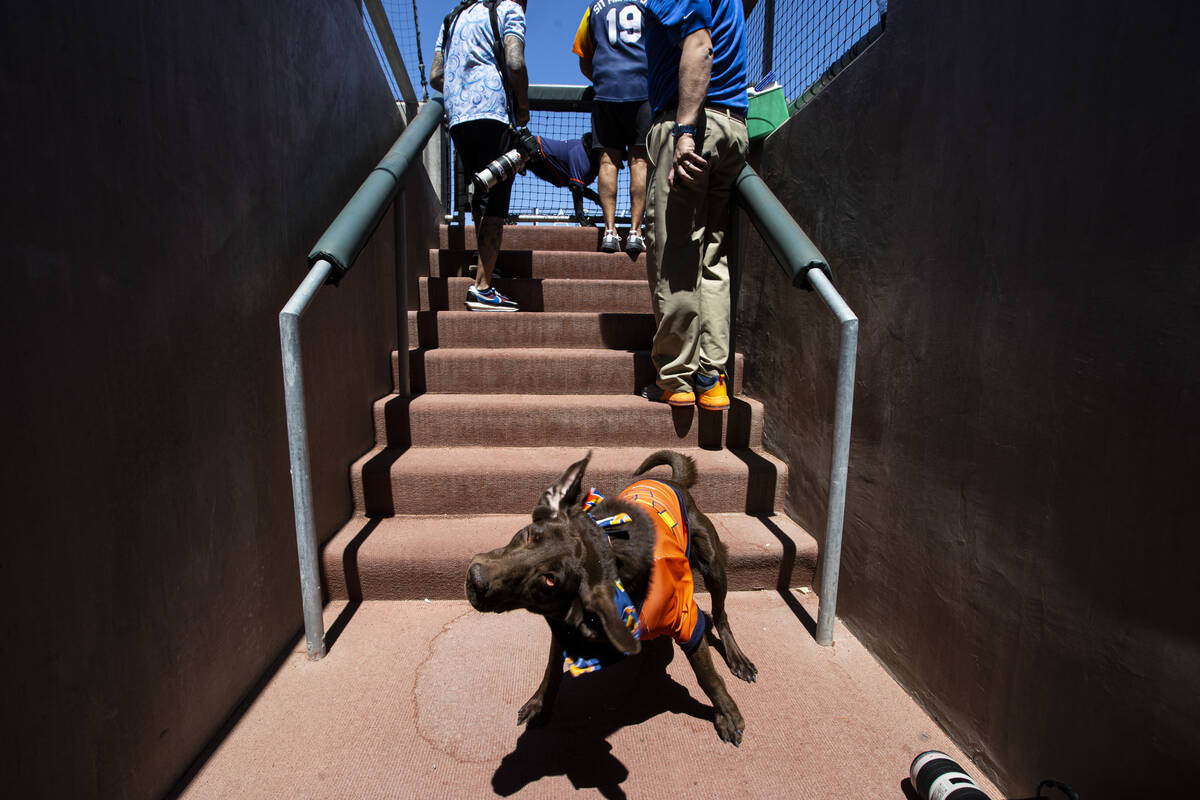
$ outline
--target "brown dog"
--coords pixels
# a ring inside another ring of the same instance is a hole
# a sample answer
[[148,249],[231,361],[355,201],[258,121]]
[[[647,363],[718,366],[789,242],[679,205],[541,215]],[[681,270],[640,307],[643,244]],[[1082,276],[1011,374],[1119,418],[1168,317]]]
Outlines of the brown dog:
[[[518,712],[518,724],[542,725],[548,718],[563,675],[564,650],[599,655],[598,662],[640,652],[641,644],[627,625],[648,639],[669,633],[681,644],[702,688],[714,706],[714,725],[721,739],[739,746],[745,721],[715,669],[705,634],[708,621],[690,599],[696,571],[702,575],[711,597],[712,617],[727,664],[735,676],[754,683],[757,669],[741,651],[731,633],[724,606],[726,594],[726,551],[711,522],[696,506],[688,490],[695,483],[695,462],[681,454],[664,450],[651,454],[633,474],[640,475],[654,466],[671,465],[672,480],[636,482],[622,494],[634,498],[610,497],[585,510],[581,482],[591,454],[571,466],[544,492],[532,514],[533,522],[518,532],[507,546],[474,557],[467,572],[466,594],[474,609],[496,613],[522,608],[545,617],[552,633],[548,663],[540,686]],[[635,492],[647,487],[666,496],[676,493],[683,511],[664,514],[636,499]],[[682,610],[682,618],[668,631],[647,622],[648,604]],[[656,528],[655,515],[674,523],[682,515],[687,533],[673,552],[663,539],[671,537]],[[617,581],[642,616],[640,627],[622,616],[613,595]],[[668,591],[664,570],[670,567],[686,588]],[[664,602],[662,595],[674,591]]]

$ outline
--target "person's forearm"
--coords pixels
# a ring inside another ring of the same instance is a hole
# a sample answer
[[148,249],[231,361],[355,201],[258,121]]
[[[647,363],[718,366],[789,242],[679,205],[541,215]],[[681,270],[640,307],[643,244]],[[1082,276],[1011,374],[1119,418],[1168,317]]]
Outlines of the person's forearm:
[[701,29],[687,36],[680,45],[682,51],[680,57],[678,85],[678,97],[676,121],[679,124],[694,125],[699,121],[700,112],[706,98],[712,65],[713,52],[710,32],[706,29]]
[[589,81],[593,81],[593,65],[591,59],[587,59],[583,57],[579,57],[579,67],[581,72]]
[[524,56],[524,42],[516,36],[506,36],[504,42],[505,57],[510,85],[513,95],[513,101],[518,109],[528,109],[529,105],[528,94],[528,78]]
[[443,86],[444,82],[444,67],[442,50],[435,51],[433,62],[431,68],[429,81],[436,91],[442,92],[444,90]]

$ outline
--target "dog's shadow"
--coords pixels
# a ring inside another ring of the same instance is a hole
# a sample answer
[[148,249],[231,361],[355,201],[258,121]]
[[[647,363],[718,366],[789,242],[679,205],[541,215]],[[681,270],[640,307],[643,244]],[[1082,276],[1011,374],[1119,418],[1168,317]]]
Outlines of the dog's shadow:
[[713,709],[692,697],[688,690],[670,677],[665,669],[674,657],[674,644],[666,638],[646,642],[640,655],[577,678],[565,676],[550,719],[543,727],[527,728],[518,739],[515,750],[503,758],[492,779],[492,787],[498,795],[509,796],[543,777],[565,775],[576,789],[595,788],[606,798],[625,798],[620,785],[629,775],[628,769],[613,754],[607,738],[624,727],[644,722],[662,713],[685,714],[711,722],[714,718]]

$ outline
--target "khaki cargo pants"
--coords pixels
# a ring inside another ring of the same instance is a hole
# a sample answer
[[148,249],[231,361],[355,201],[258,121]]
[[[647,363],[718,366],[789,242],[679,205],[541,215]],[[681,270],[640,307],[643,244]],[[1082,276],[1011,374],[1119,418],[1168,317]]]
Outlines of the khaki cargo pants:
[[647,273],[657,325],[652,352],[660,388],[669,391],[690,391],[695,373],[712,374],[725,371],[730,352],[730,287],[726,235],[731,216],[731,186],[744,165],[749,140],[745,123],[721,111],[706,108],[696,139],[696,151],[709,162],[704,174],[690,185],[680,181],[673,188],[669,183],[675,144],[672,134],[675,110],[665,112],[654,122],[647,137],[649,168],[646,221]]

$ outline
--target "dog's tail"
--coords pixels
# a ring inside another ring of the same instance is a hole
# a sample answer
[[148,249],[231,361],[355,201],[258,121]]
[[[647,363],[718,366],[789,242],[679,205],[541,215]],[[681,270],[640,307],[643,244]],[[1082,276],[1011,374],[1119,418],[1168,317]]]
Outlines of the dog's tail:
[[660,450],[648,456],[633,474],[639,475],[656,466],[669,465],[672,469],[672,480],[686,489],[690,489],[695,483],[696,471],[694,460],[690,457],[674,451],[666,450]]

